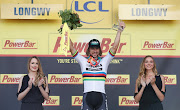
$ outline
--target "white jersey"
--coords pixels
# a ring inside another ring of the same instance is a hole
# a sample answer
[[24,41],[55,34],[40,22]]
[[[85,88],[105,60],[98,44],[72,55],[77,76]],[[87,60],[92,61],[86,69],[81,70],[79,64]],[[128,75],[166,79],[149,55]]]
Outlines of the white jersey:
[[98,92],[105,93],[105,83],[107,72],[108,66],[110,62],[114,57],[114,53],[113,55],[111,51],[109,51],[107,55],[103,58],[101,60],[98,65],[94,66],[91,66],[89,62],[88,64],[88,59],[80,55],[78,52],[74,53],[73,57],[77,60],[80,65],[83,79],[84,85],[84,93],[94,91]]

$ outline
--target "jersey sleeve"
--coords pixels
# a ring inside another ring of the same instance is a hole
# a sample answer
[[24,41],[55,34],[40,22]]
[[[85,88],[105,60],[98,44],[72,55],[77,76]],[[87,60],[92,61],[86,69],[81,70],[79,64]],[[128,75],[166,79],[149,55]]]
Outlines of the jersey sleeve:
[[103,59],[103,62],[108,66],[111,60],[114,58],[115,55],[110,49],[108,53]]
[[78,51],[77,51],[72,55],[79,64],[82,65],[85,60],[86,62],[86,58],[81,55],[80,55]]

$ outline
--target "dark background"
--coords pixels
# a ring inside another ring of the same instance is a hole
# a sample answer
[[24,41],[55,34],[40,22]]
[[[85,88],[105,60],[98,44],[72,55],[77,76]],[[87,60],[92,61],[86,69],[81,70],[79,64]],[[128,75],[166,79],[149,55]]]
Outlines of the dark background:
[[[108,70],[108,74],[130,74],[130,85],[106,85],[106,92],[108,99],[108,106],[109,110],[136,110],[139,108],[137,107],[131,106],[127,106],[125,107],[119,106],[119,101],[118,97],[121,96],[133,96],[134,94],[135,85],[135,81],[138,76],[140,65],[141,62],[143,58],[135,57],[130,57],[128,58],[120,58],[124,60],[119,64],[110,64]],[[157,65],[157,69],[159,74],[176,75],[177,77],[177,85],[166,85],[166,94],[165,98],[163,102],[164,110],[179,110],[180,106],[179,102],[180,100],[180,85],[178,80],[179,78],[179,72],[180,58],[155,58],[155,61]],[[83,94],[83,85],[81,84],[72,85],[70,84],[49,84],[49,87],[51,91],[50,96],[60,96],[60,106],[49,106],[43,107],[47,110],[80,110],[81,106],[71,106],[71,97],[74,96],[82,96]],[[41,62],[45,75],[48,76],[48,74],[81,74],[80,68],[79,64],[73,63],[75,64],[59,64],[57,63],[57,59],[61,57],[40,57]],[[0,84],[0,110],[20,110],[20,108],[21,102],[17,100],[16,94],[18,88],[18,84]],[[0,57],[0,74],[27,74],[27,62],[29,57]],[[70,60],[73,57],[69,57]],[[66,60],[67,58],[64,57]],[[62,56],[61,59],[63,59]]]

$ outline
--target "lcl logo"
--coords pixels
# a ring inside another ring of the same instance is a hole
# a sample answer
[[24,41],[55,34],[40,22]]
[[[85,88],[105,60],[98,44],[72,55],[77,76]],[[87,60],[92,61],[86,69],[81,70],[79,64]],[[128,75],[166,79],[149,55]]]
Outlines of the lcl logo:
[[[96,11],[103,12],[109,12],[109,10],[105,9],[103,9],[103,1],[87,1],[83,3],[82,2],[84,1],[78,0],[73,0],[71,4],[71,9],[74,8],[76,12],[98,12]],[[93,22],[89,22],[83,21],[81,20],[82,23],[90,24],[94,24],[102,21],[104,18],[103,19]],[[91,6],[91,8],[87,8],[90,7]],[[94,8],[92,8],[93,5]]]

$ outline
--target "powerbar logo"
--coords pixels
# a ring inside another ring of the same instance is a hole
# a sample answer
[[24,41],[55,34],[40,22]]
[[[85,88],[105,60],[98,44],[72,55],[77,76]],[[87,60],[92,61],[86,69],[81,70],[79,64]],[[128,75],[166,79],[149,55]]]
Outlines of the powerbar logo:
[[51,84],[82,84],[83,80],[82,82],[82,75],[80,74],[48,74],[48,83]]
[[165,84],[168,85],[176,85],[177,84],[177,80],[176,75],[163,75],[165,79]]
[[[51,84],[83,84],[83,82],[82,75],[80,74],[48,74],[48,83]],[[128,84],[126,85],[130,84],[130,76],[128,75],[107,75],[106,82],[106,84],[124,85]]]
[[119,96],[119,106],[139,106],[139,104],[135,102],[134,96]]
[[72,96],[72,106],[81,106],[82,104],[82,102],[83,96]]
[[142,50],[176,50],[176,45],[175,40],[143,40],[142,43]]
[[36,40],[24,39],[9,39],[7,40],[3,40],[3,49],[37,49],[37,41]]
[[130,84],[130,75],[118,75],[120,74],[117,75],[113,74],[115,75],[110,74],[112,75],[107,75],[106,82],[106,84],[110,84],[121,85],[126,85]]
[[0,84],[19,84],[20,77],[26,75],[24,74],[0,74]]
[[[101,48],[103,53],[104,53],[108,52],[110,48],[113,44],[111,38],[103,38],[101,42]],[[86,51],[88,47],[88,42],[74,42],[73,46],[74,46],[77,51],[81,53],[82,52],[86,52]],[[58,37],[56,41],[56,43],[53,50],[53,53],[57,53],[57,52],[60,47],[60,45],[61,37]],[[121,53],[122,48],[127,45],[127,42],[123,42],[125,43],[120,43],[120,44],[116,53]]]
[[49,96],[49,99],[44,101],[42,105],[45,106],[60,106],[60,96]]

